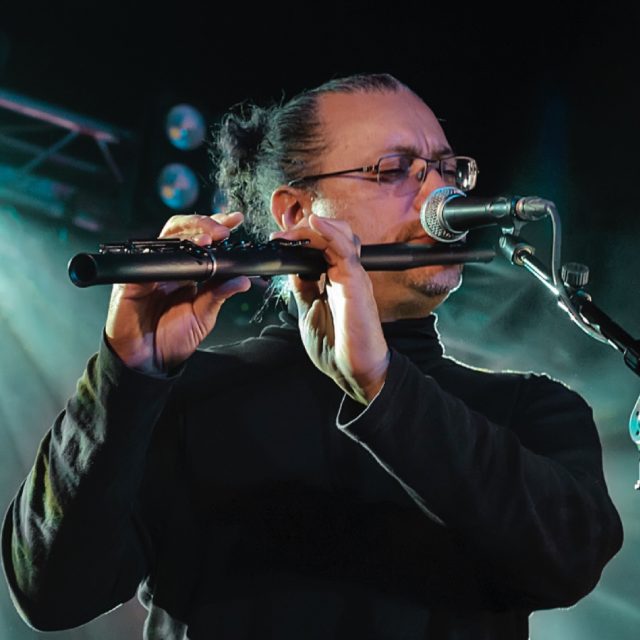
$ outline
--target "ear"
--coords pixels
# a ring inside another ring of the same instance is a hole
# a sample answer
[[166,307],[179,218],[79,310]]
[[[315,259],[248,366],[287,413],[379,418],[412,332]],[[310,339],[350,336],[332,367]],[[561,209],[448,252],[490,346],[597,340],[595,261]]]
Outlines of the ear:
[[304,218],[309,216],[311,212],[311,198],[308,192],[293,187],[281,186],[276,189],[272,194],[271,199],[271,212],[276,222],[281,229],[285,230],[293,228]]

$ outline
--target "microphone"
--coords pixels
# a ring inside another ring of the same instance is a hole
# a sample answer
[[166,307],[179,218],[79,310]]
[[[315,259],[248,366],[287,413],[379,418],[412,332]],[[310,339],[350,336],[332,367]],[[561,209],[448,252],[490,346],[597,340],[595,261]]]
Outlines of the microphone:
[[463,240],[469,230],[480,227],[493,225],[512,226],[514,219],[523,223],[538,220],[550,214],[552,203],[536,196],[525,197],[515,196],[502,196],[490,198],[468,198],[464,192],[454,187],[446,186],[434,190],[423,204],[420,214],[421,223],[427,235],[440,242],[450,243]]

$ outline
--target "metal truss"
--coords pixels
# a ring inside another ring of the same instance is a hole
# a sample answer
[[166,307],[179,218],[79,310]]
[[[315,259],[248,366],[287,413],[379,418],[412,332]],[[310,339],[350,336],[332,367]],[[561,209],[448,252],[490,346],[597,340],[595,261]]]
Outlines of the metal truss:
[[[127,165],[117,158],[113,150],[129,148],[138,141],[131,131],[4,89],[0,88],[0,108],[10,112],[0,123],[0,198],[10,202],[24,202],[27,195],[31,203],[35,192],[44,190],[61,196],[82,189],[86,192],[95,191],[96,199],[100,198],[94,185],[107,186],[111,194],[123,189],[128,176]],[[41,212],[58,211],[54,196],[43,200]],[[119,157],[128,157],[123,150]],[[39,182],[48,181],[44,188]]]

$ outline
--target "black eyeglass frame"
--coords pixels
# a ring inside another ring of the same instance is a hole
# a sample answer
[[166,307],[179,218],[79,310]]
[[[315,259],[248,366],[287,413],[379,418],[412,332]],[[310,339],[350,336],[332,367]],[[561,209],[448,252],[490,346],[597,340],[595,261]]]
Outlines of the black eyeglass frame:
[[417,159],[425,161],[427,169],[424,176],[420,182],[424,183],[428,174],[429,165],[437,165],[438,172],[442,175],[443,162],[451,160],[464,160],[469,162],[469,166],[472,168],[473,180],[473,185],[466,189],[460,188],[465,191],[470,191],[475,187],[479,170],[475,159],[468,156],[456,155],[448,156],[434,160],[426,157],[403,153],[392,153],[380,157],[376,164],[319,174],[304,176],[290,181],[286,184],[291,187],[305,182],[352,173],[363,173],[375,175],[377,184],[380,184],[380,174],[379,169],[380,165],[385,159],[395,157],[402,157],[411,158],[412,162]]

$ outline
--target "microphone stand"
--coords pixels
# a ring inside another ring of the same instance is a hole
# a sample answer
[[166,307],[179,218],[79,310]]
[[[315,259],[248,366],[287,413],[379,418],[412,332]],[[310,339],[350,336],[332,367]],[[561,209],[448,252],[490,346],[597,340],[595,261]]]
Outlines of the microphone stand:
[[[640,376],[640,340],[635,339],[596,305],[588,293],[583,289],[588,284],[589,270],[587,266],[579,263],[566,263],[560,269],[560,220],[554,203],[548,202],[547,210],[553,225],[553,246],[552,259],[553,265],[551,270],[534,256],[535,248],[518,235],[523,225],[516,220],[512,227],[502,229],[503,233],[498,243],[503,253],[512,264],[523,267],[556,296],[559,307],[569,314],[570,319],[593,338],[610,346],[622,353],[625,364],[638,376]],[[629,417],[629,433],[640,454],[640,395]],[[639,478],[633,488],[640,491],[640,460],[639,462]]]

